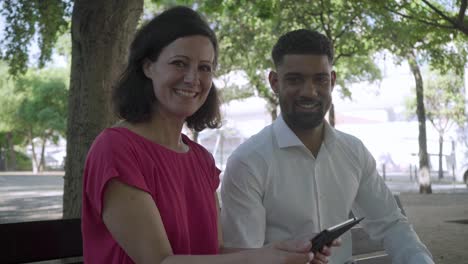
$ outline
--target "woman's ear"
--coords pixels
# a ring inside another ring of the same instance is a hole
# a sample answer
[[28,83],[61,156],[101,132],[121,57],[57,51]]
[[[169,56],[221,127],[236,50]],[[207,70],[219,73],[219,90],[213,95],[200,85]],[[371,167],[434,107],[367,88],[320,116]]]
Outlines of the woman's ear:
[[151,79],[153,66],[154,63],[150,60],[146,58],[143,61],[142,68],[144,73],[147,78]]

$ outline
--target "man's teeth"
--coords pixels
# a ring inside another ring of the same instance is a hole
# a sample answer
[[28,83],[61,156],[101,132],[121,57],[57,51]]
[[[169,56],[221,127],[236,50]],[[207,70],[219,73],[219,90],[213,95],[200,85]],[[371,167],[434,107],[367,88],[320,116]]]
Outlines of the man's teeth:
[[311,109],[318,106],[318,104],[316,103],[298,103],[299,106],[303,108],[307,108]]
[[189,97],[194,97],[196,94],[196,92],[187,91],[183,90],[175,90],[175,93],[182,96]]

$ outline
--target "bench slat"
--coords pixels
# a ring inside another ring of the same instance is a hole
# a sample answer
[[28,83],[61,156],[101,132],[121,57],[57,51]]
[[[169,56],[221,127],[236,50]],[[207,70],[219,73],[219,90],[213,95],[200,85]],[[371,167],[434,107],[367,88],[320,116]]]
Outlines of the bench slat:
[[391,258],[388,255],[384,254],[386,255],[371,256],[373,257],[364,258],[355,260],[355,263],[358,264],[392,264]]
[[372,252],[381,251],[385,250],[382,244],[374,240],[371,240],[367,233],[364,231],[362,227],[356,227],[351,229],[352,237],[352,254],[353,256],[358,255],[371,253]]
[[0,255],[0,263],[19,263],[75,257],[79,257],[83,254],[82,250],[81,219],[61,219],[54,220],[14,223],[0,224],[0,247],[3,251]]

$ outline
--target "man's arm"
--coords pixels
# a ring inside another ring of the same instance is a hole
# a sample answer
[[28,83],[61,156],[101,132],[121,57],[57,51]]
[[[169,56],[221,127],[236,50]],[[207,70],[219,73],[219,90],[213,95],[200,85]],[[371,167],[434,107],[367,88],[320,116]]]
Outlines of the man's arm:
[[382,240],[386,250],[392,258],[394,263],[411,264],[433,264],[430,253],[421,241],[409,223],[407,218],[402,214],[392,194],[381,177],[377,173],[375,161],[369,152],[364,148],[364,152],[361,158],[363,164],[360,184],[353,208],[353,213],[357,216],[365,216],[366,218],[362,224],[364,228],[369,234],[372,239],[378,240]]
[[263,187],[258,174],[262,166],[251,168],[246,164],[237,155],[232,155],[229,159],[223,176],[221,190],[221,218],[224,246],[230,248],[257,248],[263,246],[265,239],[265,221],[266,223],[265,209],[262,203],[263,191]]

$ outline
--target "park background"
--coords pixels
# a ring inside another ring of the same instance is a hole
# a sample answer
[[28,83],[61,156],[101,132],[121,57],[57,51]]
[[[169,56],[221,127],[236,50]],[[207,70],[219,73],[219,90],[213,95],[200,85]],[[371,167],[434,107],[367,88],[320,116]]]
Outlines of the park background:
[[[0,219],[0,223],[41,219],[79,217],[81,202],[81,178],[85,156],[93,139],[102,129],[117,121],[110,111],[109,93],[125,62],[127,49],[136,28],[161,10],[175,4],[189,5],[205,14],[218,35],[220,43],[220,63],[215,82],[220,89],[223,99],[224,126],[220,129],[186,133],[206,147],[215,157],[218,166],[222,169],[232,150],[247,138],[269,124],[279,114],[277,98],[269,89],[266,77],[272,65],[269,54],[275,40],[286,31],[303,27],[320,31],[333,41],[336,53],[335,66],[339,80],[333,95],[334,106],[328,118],[336,128],[354,135],[363,141],[377,160],[379,171],[394,192],[401,193],[403,203],[422,238],[436,254],[437,263],[461,263],[457,258],[466,259],[464,240],[468,216],[466,185],[468,175],[467,74],[468,44],[467,0],[341,1],[337,0],[303,1],[123,1],[99,0],[2,1],[0,24],[0,76],[0,171]],[[421,167],[428,167],[431,173],[430,182],[420,182]],[[434,194],[419,196],[420,189]],[[445,245],[446,250],[439,250],[436,245]],[[432,235],[426,234],[424,230],[434,230]]]

